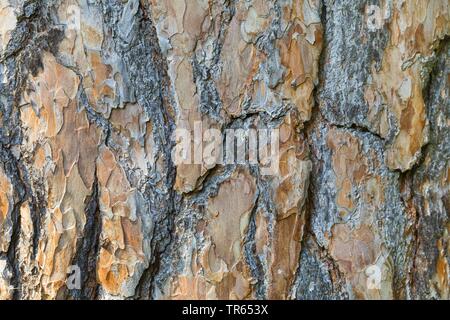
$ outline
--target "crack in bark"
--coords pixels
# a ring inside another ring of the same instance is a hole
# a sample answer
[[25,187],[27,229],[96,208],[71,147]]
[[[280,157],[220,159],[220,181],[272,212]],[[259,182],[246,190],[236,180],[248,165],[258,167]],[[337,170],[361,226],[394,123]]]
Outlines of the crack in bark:
[[100,248],[100,238],[102,226],[101,217],[99,207],[99,183],[96,173],[94,176],[93,188],[91,196],[87,199],[85,208],[86,222],[83,232],[83,237],[77,247],[72,264],[76,265],[80,268],[81,278],[81,289],[76,289],[68,290],[68,296],[76,300],[93,299],[97,299],[99,285],[98,285],[96,280],[97,272],[97,259]]

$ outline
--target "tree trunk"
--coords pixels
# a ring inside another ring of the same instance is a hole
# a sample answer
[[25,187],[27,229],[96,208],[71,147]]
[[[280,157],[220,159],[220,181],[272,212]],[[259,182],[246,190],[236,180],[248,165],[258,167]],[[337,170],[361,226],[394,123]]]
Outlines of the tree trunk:
[[[412,299],[449,299],[450,210],[449,4],[447,0],[107,0],[0,0],[0,299]],[[223,162],[218,150],[236,152],[228,143],[229,135],[239,151],[240,133],[246,152],[244,158]],[[213,133],[220,143],[211,149]],[[250,145],[255,133],[258,144]]]

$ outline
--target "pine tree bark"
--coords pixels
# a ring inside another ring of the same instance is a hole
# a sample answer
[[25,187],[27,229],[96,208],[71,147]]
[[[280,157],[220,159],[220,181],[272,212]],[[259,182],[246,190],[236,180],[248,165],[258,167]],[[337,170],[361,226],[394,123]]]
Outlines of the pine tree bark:
[[[449,86],[450,77],[449,4],[447,0],[106,0],[0,0],[0,299],[448,299],[450,274],[450,123]],[[197,164],[178,164],[172,154],[179,142],[174,137],[180,129],[205,135],[211,128],[223,133],[233,129],[279,130],[279,160],[275,174],[264,174],[262,163],[209,164],[203,158]],[[73,273],[80,276],[78,285],[71,286]]]

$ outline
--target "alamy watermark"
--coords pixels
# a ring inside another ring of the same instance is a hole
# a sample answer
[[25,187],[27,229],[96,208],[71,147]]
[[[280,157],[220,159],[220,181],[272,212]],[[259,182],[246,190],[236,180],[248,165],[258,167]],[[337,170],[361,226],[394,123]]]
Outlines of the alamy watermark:
[[257,165],[260,167],[262,175],[277,175],[279,170],[279,129],[253,129],[251,128],[225,129],[223,133],[220,129],[210,128],[203,130],[202,121],[196,121],[193,126],[193,130],[179,128],[174,131],[175,146],[172,152],[172,160],[175,165],[188,164],[196,164],[203,165],[209,169],[219,164],[223,165],[232,164],[242,164]]
[[67,274],[66,285],[69,290],[80,290],[81,288],[81,270],[79,266],[77,265],[70,265],[67,269]]

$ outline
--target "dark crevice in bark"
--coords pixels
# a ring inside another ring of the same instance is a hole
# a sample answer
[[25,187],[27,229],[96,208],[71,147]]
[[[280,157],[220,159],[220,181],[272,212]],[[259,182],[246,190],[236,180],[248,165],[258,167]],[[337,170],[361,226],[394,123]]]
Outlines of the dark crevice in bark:
[[42,218],[45,214],[47,202],[43,197],[43,193],[37,190],[35,191],[37,196],[33,195],[32,189],[27,191],[31,200],[29,206],[30,204],[30,210],[31,218],[33,226],[33,236],[32,243],[33,249],[32,254],[32,258],[35,259],[38,252],[38,246],[41,232],[41,228]]
[[3,165],[6,174],[11,181],[13,188],[13,198],[14,204],[11,213],[12,230],[11,237],[7,252],[5,253],[12,276],[10,280],[10,284],[15,289],[13,292],[13,299],[17,299],[20,297],[21,277],[19,262],[16,258],[16,255],[19,241],[21,228],[20,217],[20,208],[26,196],[25,185],[22,178],[18,163],[14,156],[9,149],[2,145],[0,145],[0,161]]
[[[313,131],[317,129],[317,125],[322,122],[329,123],[322,114],[321,105],[321,89],[324,83],[326,59],[327,59],[327,45],[329,38],[327,31],[327,5],[324,1],[321,6],[321,14],[320,16],[323,28],[323,47],[319,58],[318,75],[319,82],[314,88],[313,92],[314,102],[311,114],[311,118],[305,125],[304,133],[308,144],[312,166],[305,205],[305,219],[304,234],[302,239],[299,266],[297,270],[293,288],[291,290],[293,295],[298,299],[302,299],[302,297],[298,297],[296,293],[300,286],[305,286],[301,282],[302,255],[304,254],[308,255],[310,253],[304,252],[310,247],[308,243],[312,241],[315,245],[314,255],[317,255],[317,259],[324,261],[332,267],[329,270],[330,277],[333,272],[337,278],[332,282],[333,288],[332,294],[338,296],[342,291],[340,285],[341,279],[345,279],[338,267],[328,253],[326,249],[321,247],[315,236],[312,226],[312,216],[316,210],[314,202],[314,197],[316,193],[316,185],[321,181],[317,181],[318,175],[315,175],[319,170],[321,160],[315,154],[315,147],[312,138]],[[318,292],[319,296],[325,293]]]
[[[372,131],[366,127],[355,124],[345,125],[333,124],[335,123],[331,124],[334,127],[342,129],[346,129],[362,133],[365,133],[370,135],[382,141],[384,141],[384,138],[383,138],[378,134]],[[324,117],[324,121],[327,122],[327,121]]]
[[[220,62],[220,58],[223,45],[228,29],[236,10],[234,1],[223,1],[224,9],[219,16],[220,28],[217,38],[214,43],[214,58],[210,67],[205,67],[195,54],[191,58],[191,64],[193,72],[193,80],[196,85],[196,89],[200,99],[200,111],[215,120],[221,123],[221,118],[220,111],[223,106],[217,89],[214,80],[214,73],[216,73]],[[218,24],[214,20],[210,27],[213,28]],[[201,42],[197,41],[197,46]]]
[[68,290],[68,297],[78,300],[85,299],[96,299],[98,292],[98,285],[96,280],[97,272],[97,259],[100,247],[100,239],[102,224],[99,206],[99,187],[97,175],[95,173],[92,193],[90,197],[86,199],[86,205],[85,209],[86,221],[83,232],[83,236],[78,243],[77,248],[72,264],[78,266],[80,269],[81,283],[81,288]]
[[0,94],[2,98],[0,102],[0,156],[13,187],[14,206],[11,214],[12,226],[12,235],[7,254],[9,266],[12,270],[11,284],[14,288],[13,299],[21,299],[21,279],[20,262],[17,253],[21,230],[20,208],[25,201],[29,201],[31,217],[33,226],[32,249],[32,259],[36,257],[38,243],[40,235],[41,219],[45,203],[34,197],[40,193],[35,191],[26,166],[26,159],[13,153],[14,148],[22,143],[23,135],[19,113],[21,97],[29,74],[36,75],[42,67],[41,56],[43,51],[55,52],[58,44],[62,39],[63,33],[60,28],[53,26],[51,20],[52,4],[38,1],[25,1],[22,7],[18,9],[17,24],[11,35],[14,40],[9,42],[0,59],[0,63],[5,65],[9,81],[5,84],[0,84]]
[[[306,123],[304,128],[305,138],[307,141],[313,168],[316,166],[316,162],[312,154],[313,147],[313,143],[310,138],[310,131],[314,129],[314,124],[319,121],[320,113],[320,99],[318,86],[322,86],[323,84],[325,57],[326,59],[325,48],[327,41],[326,25],[327,17],[326,3],[321,1],[321,7],[320,18],[323,29],[323,46],[319,57],[318,74],[318,83],[313,90],[314,103],[311,112],[311,119]],[[313,189],[314,177],[310,177],[306,199],[304,207],[305,213],[305,222],[303,236],[301,243],[301,250],[299,258],[299,266],[296,271],[293,288],[290,290],[293,292],[298,290],[300,273],[300,269],[302,262],[302,254],[305,249],[306,251],[306,242],[309,236],[313,236],[313,232],[310,227],[311,221],[311,216],[313,213]]]
[[[410,289],[413,299],[421,299],[428,298],[432,295],[430,278],[436,270],[436,265],[438,253],[437,248],[438,238],[442,236],[445,225],[449,220],[448,213],[448,208],[443,209],[447,212],[447,217],[438,211],[431,212],[431,216],[427,215],[425,205],[423,192],[419,188],[426,180],[439,181],[439,163],[450,162],[450,154],[445,146],[450,138],[449,129],[439,128],[437,121],[440,115],[449,118],[444,109],[449,106],[449,102],[442,99],[440,90],[446,86],[448,91],[448,57],[450,45],[450,37],[446,36],[435,46],[434,57],[430,64],[423,93],[427,114],[427,118],[430,123],[430,134],[428,143],[422,147],[420,159],[411,170],[402,175],[404,182],[408,187],[406,194],[415,214],[415,219],[413,227],[414,236],[413,247],[411,256],[412,262],[410,277]],[[423,263],[423,254],[427,255],[429,270],[421,270]],[[427,210],[434,211],[431,207]],[[424,280],[428,277],[428,283]],[[444,195],[444,206],[446,200]]]
[[448,52],[447,52],[450,42],[450,35],[446,35],[442,40],[441,38],[434,48],[433,53],[434,58],[432,60],[429,64],[428,68],[429,72],[426,77],[426,82],[423,88],[423,93],[424,103],[426,107],[428,119],[430,116],[430,105],[433,101],[433,95],[435,94],[432,84],[436,81],[438,81],[437,77],[440,70],[440,65],[439,63],[443,57],[447,56],[448,60]]
[[[413,188],[414,170],[403,173],[401,173],[399,177],[400,185],[400,190],[401,200],[412,221],[411,231],[413,239],[410,247],[411,253],[411,265],[407,280],[409,288],[405,288],[408,292],[409,289],[414,287],[414,279],[411,274],[416,268],[415,262],[415,258],[417,254],[419,239],[419,217],[414,205],[413,200]],[[398,289],[393,292],[395,297],[399,299]]]
[[[252,277],[254,280],[253,288],[255,293],[256,299],[263,299],[267,298],[265,295],[265,289],[264,273],[263,268],[260,261],[257,256],[256,251],[255,235],[256,231],[256,215],[259,207],[255,204],[250,215],[250,220],[247,232],[244,241],[244,258],[248,266],[249,266]],[[264,190],[258,190],[258,195],[255,201],[256,204],[258,203],[260,198],[259,194]],[[259,182],[257,186],[260,186]]]
[[315,155],[315,150],[314,145],[309,134],[310,130],[314,130],[316,124],[326,120],[321,117],[320,113],[317,113],[317,117],[307,124],[309,128],[305,130],[310,150],[310,158],[312,162],[312,170],[310,176],[306,201],[304,206],[305,214],[304,234],[301,243],[301,249],[299,261],[299,266],[296,272],[294,284],[291,290],[296,299],[305,299],[305,297],[298,296],[297,292],[309,284],[303,282],[301,270],[304,263],[304,255],[317,260],[328,265],[328,273],[331,280],[332,291],[327,293],[331,296],[327,296],[325,292],[318,291],[313,299],[336,299],[340,297],[348,299],[348,294],[344,288],[345,281],[345,277],[341,272],[335,261],[329,254],[328,250],[320,245],[312,227],[312,217],[317,209],[314,198],[317,193],[317,184],[321,182],[317,180],[322,160]]
[[[155,289],[154,277],[161,267],[161,258],[166,254],[172,240],[173,240],[175,209],[180,198],[175,194],[174,188],[176,169],[174,163],[172,162],[170,150],[174,147],[174,143],[171,138],[174,130],[174,121],[171,117],[169,107],[171,101],[170,84],[170,80],[167,73],[168,67],[166,59],[162,54],[161,49],[158,44],[158,39],[156,35],[156,30],[152,22],[150,14],[146,12],[147,19],[152,31],[151,34],[151,40],[155,45],[154,57],[160,76],[162,88],[159,92],[159,97],[164,118],[165,134],[165,138],[161,141],[161,145],[164,151],[167,167],[165,185],[169,188],[165,197],[167,203],[167,207],[163,217],[155,221],[155,232],[157,236],[152,236],[152,247],[155,248],[153,260],[150,265],[144,273],[146,282],[141,281],[138,288],[143,288],[144,284],[148,288],[146,296],[150,298]],[[146,194],[153,193],[149,188]]]
[[[103,5],[105,12],[104,23],[113,35],[114,43],[113,48],[121,58],[128,71],[131,84],[136,94],[136,99],[153,123],[153,135],[155,139],[156,147],[163,157],[155,159],[154,165],[162,160],[164,171],[161,176],[154,179],[149,177],[143,186],[138,186],[142,191],[148,206],[148,212],[143,213],[152,217],[154,227],[150,245],[152,249],[149,264],[143,272],[135,289],[135,298],[150,298],[154,288],[154,276],[162,268],[161,261],[163,256],[171,253],[165,252],[173,238],[175,207],[179,199],[173,188],[175,177],[175,167],[171,158],[171,152],[174,143],[172,136],[175,126],[171,107],[173,100],[170,88],[170,81],[167,71],[168,67],[166,59],[162,53],[154,24],[152,20],[150,4],[140,3],[135,27],[139,36],[137,39],[126,39],[131,43],[126,43],[119,37],[115,38],[117,31],[112,17],[111,6]],[[126,172],[129,179],[130,172]],[[144,234],[149,231],[143,230]]]
[[134,299],[143,300],[152,299],[152,295],[154,288],[154,278],[156,273],[160,269],[161,261],[160,256],[166,253],[164,249],[161,253],[157,253],[154,257],[154,262],[150,264],[150,266],[144,270],[143,274],[142,274],[136,287],[136,294],[130,299]]
[[[323,67],[323,76],[320,88],[321,110],[322,115],[329,123],[348,128],[355,124],[355,129],[366,131],[373,133],[377,131],[374,126],[368,119],[369,108],[364,98],[364,89],[370,78],[372,64],[378,70],[381,66],[384,49],[388,43],[390,35],[386,26],[370,31],[365,19],[365,9],[369,4],[381,7],[381,1],[375,0],[369,2],[362,0],[345,0],[335,1],[323,0],[323,7],[326,11],[326,15],[322,14],[325,39],[324,46],[327,62]],[[364,40],[360,37],[364,33]]]

